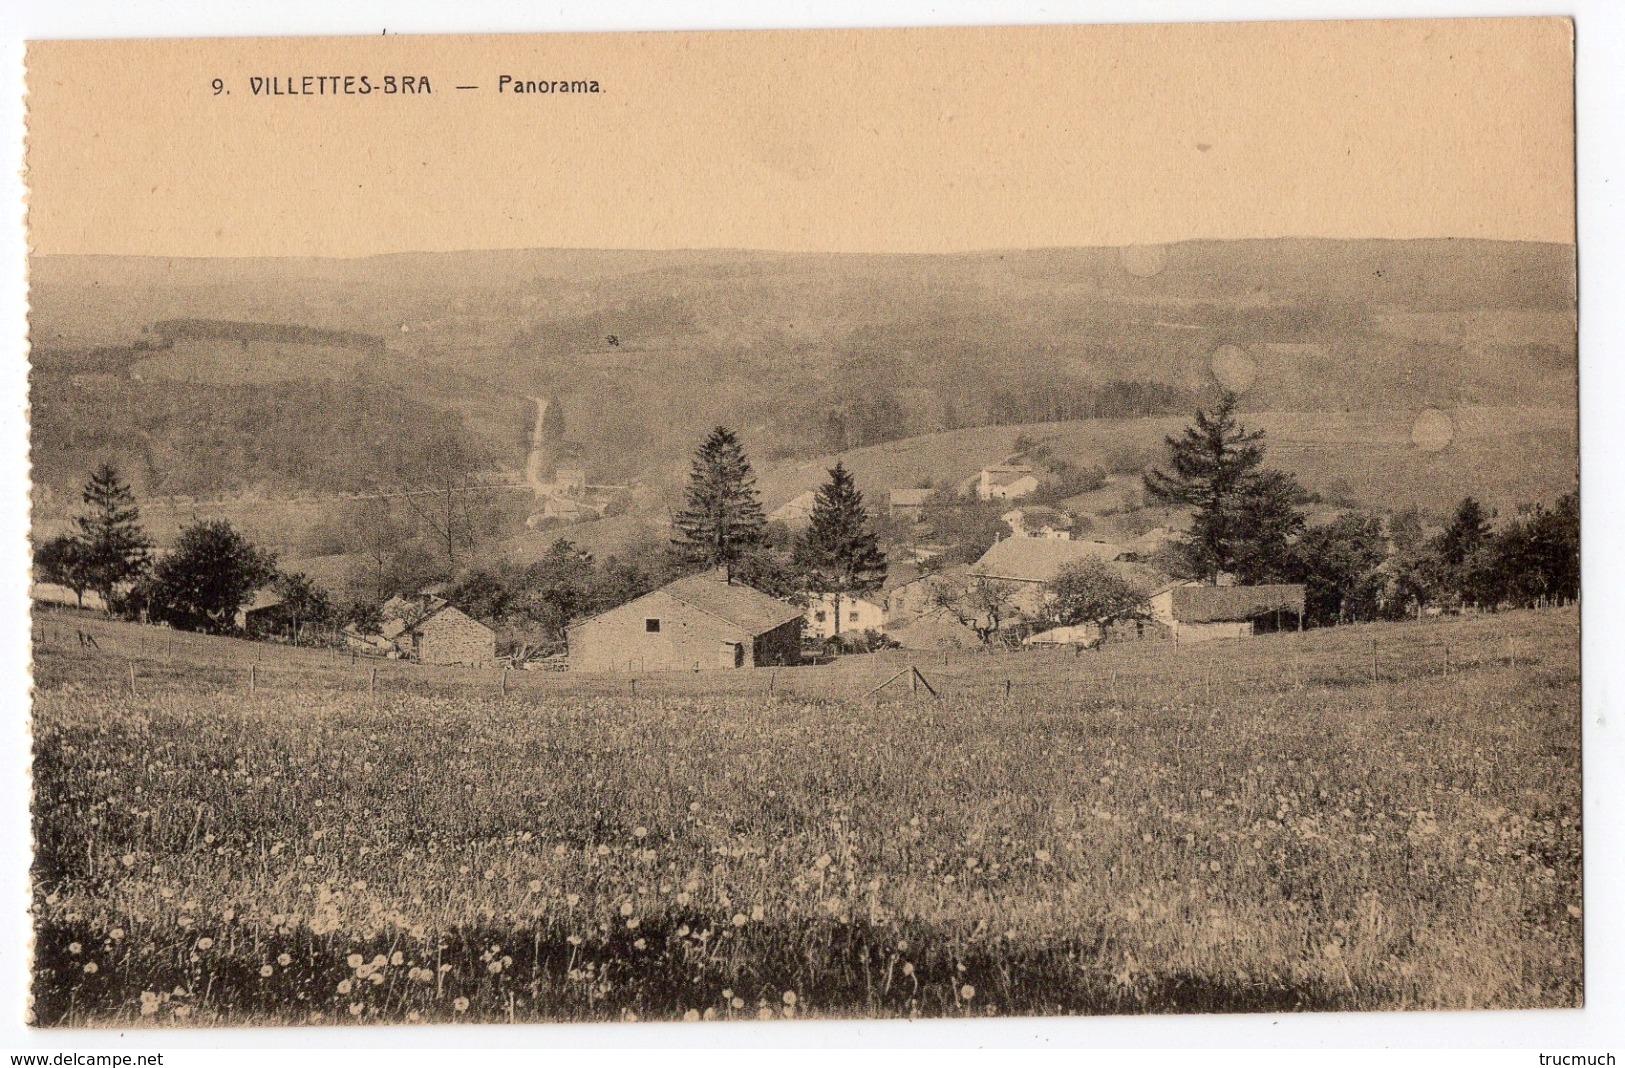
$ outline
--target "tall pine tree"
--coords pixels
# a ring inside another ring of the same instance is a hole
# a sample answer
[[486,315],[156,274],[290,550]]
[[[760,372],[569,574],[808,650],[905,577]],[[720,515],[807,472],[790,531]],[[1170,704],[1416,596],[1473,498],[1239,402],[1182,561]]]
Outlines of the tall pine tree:
[[829,480],[818,490],[812,509],[809,528],[796,544],[795,561],[810,593],[833,596],[836,635],[840,633],[842,597],[875,591],[884,583],[887,572],[887,559],[869,522],[862,495],[849,472],[839,462],[829,472]]
[[104,461],[93,473],[83,490],[82,499],[89,509],[88,513],[75,519],[75,536],[88,588],[100,593],[105,604],[112,606],[115,589],[139,578],[148,568],[152,543],[141,527],[133,493],[112,464]]
[[1236,418],[1237,395],[1225,390],[1211,412],[1199,411],[1181,436],[1165,438],[1169,451],[1169,471],[1151,469],[1143,478],[1148,497],[1157,502],[1194,507],[1191,528],[1179,544],[1187,574],[1214,583],[1222,572],[1249,583],[1270,580],[1284,568],[1290,538],[1304,529],[1304,518],[1294,505],[1301,488],[1290,474],[1264,467],[1263,431],[1248,431]]
[[764,543],[766,520],[755,486],[754,474],[735,433],[722,426],[715,428],[698,450],[692,464],[683,508],[673,516],[674,536],[671,543],[682,563],[725,568],[730,582],[741,559]]

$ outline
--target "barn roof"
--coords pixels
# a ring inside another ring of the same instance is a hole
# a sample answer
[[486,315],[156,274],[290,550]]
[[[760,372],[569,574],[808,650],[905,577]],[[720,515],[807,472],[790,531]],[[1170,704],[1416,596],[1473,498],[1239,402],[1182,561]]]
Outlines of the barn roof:
[[973,575],[1017,581],[1050,582],[1067,566],[1086,560],[1113,561],[1124,553],[1123,547],[1100,541],[1023,538],[1007,538],[991,546],[970,570]]
[[1278,610],[1296,613],[1303,611],[1305,587],[1301,583],[1245,586],[1179,586],[1171,590],[1173,618],[1182,623],[1198,623],[1249,620]]
[[660,591],[679,601],[738,626],[753,636],[768,632],[786,623],[803,618],[803,610],[745,585],[728,582],[721,569],[686,577],[669,584]]

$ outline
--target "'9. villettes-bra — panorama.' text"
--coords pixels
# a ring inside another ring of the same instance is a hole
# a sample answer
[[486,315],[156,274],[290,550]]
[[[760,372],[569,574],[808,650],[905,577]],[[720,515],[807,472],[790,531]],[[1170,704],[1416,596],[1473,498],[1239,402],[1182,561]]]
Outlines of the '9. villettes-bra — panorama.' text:
[[[598,79],[531,79],[505,74],[468,83],[452,84],[443,78],[433,78],[426,74],[304,74],[300,75],[254,75],[247,79],[248,95],[258,97],[410,96],[436,96],[436,86],[456,92],[485,91],[508,95],[544,96],[549,95],[599,94],[603,91]],[[211,79],[210,87],[214,96],[231,95],[233,86],[225,78]]]

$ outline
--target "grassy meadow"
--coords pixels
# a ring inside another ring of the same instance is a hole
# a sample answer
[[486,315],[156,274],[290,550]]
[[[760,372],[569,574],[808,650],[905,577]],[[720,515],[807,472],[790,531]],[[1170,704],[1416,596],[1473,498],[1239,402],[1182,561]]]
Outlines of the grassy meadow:
[[[48,1026],[190,1025],[1564,1007],[1582,1002],[1579,615],[1556,610],[1336,629],[1185,647],[1124,643],[1101,652],[858,656],[824,667],[711,675],[579,676],[379,667],[322,655],[44,614],[35,624],[35,1023]],[[896,684],[867,692],[913,662],[942,696]]]

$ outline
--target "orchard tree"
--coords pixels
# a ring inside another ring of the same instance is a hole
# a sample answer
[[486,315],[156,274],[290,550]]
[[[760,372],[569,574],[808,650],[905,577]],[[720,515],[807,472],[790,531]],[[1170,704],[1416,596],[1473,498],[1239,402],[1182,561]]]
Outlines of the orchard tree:
[[73,536],[64,534],[51,538],[38,546],[35,553],[35,564],[41,581],[57,584],[73,590],[79,607],[83,608],[83,595],[90,586],[92,579],[82,544]]
[[1191,530],[1176,544],[1184,571],[1190,576],[1215,583],[1223,572],[1248,583],[1270,580],[1284,567],[1291,538],[1305,527],[1296,503],[1303,493],[1291,474],[1264,467],[1263,431],[1248,431],[1236,418],[1237,395],[1226,389],[1212,411],[1199,411],[1181,436],[1166,438],[1169,469],[1152,468],[1142,478],[1151,501],[1194,508]]
[[1099,627],[1101,636],[1096,648],[1104,644],[1107,627],[1122,620],[1146,617],[1148,593],[1115,571],[1105,561],[1086,559],[1065,567],[1048,585],[1048,599],[1044,612],[1047,621],[1056,626],[1072,626],[1094,624]]
[[94,472],[82,491],[82,499],[89,511],[75,520],[75,534],[85,586],[101,595],[105,604],[112,607],[116,590],[144,575],[149,566],[152,544],[140,525],[140,515],[131,489],[111,463],[104,462]]
[[234,629],[236,612],[251,600],[256,591],[277,579],[274,555],[258,548],[224,520],[197,521],[183,529],[173,549],[159,561],[141,592],[150,618],[184,629],[219,633]]
[[984,646],[992,645],[1005,621],[1018,612],[1016,601],[1018,590],[1016,583],[984,576],[977,576],[961,589],[944,584],[934,588],[931,595],[933,604],[947,611],[961,624],[972,630]]
[[810,594],[833,596],[836,634],[840,632],[842,597],[872,592],[883,586],[887,573],[887,561],[851,474],[838,461],[814,499],[808,531],[795,543],[794,563]]
[[720,425],[711,432],[694,457],[682,509],[672,517],[676,532],[671,545],[684,564],[726,569],[730,582],[741,559],[764,543],[766,523],[751,466],[734,432]]

